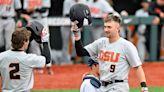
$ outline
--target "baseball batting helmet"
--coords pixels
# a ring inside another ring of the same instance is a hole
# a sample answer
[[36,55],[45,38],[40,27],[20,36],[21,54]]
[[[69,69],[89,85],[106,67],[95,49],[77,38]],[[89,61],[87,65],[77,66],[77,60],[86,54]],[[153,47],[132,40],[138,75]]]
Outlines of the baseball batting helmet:
[[90,68],[93,64],[94,65],[98,64],[97,60],[92,60],[94,59],[90,58],[87,63]]
[[27,30],[31,31],[31,39],[30,40],[34,39],[36,42],[41,43],[41,34],[44,27],[43,25],[36,21],[31,22],[28,26],[27,24],[26,28]]
[[73,5],[70,9],[70,19],[72,22],[76,20],[78,21],[78,25],[77,23],[78,28],[82,27],[83,25],[84,19],[87,19],[88,20],[88,24],[91,24],[92,20],[91,22],[91,14],[88,6],[83,4],[77,4]]

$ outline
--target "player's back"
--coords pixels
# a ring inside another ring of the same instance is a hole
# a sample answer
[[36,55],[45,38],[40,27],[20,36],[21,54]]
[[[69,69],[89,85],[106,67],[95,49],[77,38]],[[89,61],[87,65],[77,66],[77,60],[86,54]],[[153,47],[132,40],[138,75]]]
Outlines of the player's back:
[[31,88],[32,90],[34,80],[33,75],[33,70],[32,72],[33,67],[44,67],[45,63],[45,57],[41,56],[38,56],[34,54],[27,54],[23,51],[13,51],[9,50],[0,54],[0,71],[2,79],[2,92],[25,92],[30,90]]

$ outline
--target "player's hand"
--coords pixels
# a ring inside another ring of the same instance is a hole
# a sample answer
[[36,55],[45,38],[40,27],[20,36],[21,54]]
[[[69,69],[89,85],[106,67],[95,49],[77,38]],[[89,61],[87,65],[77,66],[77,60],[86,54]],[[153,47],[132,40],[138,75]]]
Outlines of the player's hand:
[[49,42],[49,33],[47,28],[45,27],[44,27],[41,34],[41,41],[44,42]]
[[142,87],[141,90],[141,92],[149,92],[148,89],[148,87]]
[[82,39],[81,38],[81,32],[82,28],[78,28],[77,23],[78,25],[78,21],[73,21],[75,22],[71,22],[71,31],[73,32],[75,39],[76,40]]
[[72,32],[76,32],[80,31],[77,25],[78,23],[78,21],[73,21],[75,22],[71,22],[71,30]]

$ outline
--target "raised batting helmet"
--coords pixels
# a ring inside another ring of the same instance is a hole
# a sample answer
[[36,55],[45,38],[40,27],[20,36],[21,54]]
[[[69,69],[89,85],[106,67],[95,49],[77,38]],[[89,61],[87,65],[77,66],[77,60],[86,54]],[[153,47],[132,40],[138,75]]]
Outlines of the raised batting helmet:
[[78,28],[82,27],[83,25],[84,19],[87,19],[88,20],[88,24],[91,24],[92,20],[91,22],[91,14],[88,6],[83,4],[77,4],[73,5],[70,9],[70,19],[72,22],[76,20],[78,21],[78,25],[77,23]]
[[41,34],[44,27],[43,25],[36,21],[31,22],[28,26],[27,24],[26,28],[27,30],[31,31],[31,41],[33,39],[39,43],[41,43]]

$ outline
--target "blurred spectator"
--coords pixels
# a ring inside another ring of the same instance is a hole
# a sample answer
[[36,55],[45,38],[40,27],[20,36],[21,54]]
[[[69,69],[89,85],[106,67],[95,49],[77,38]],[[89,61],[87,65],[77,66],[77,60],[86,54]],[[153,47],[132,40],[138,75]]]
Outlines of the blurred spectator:
[[[73,46],[69,47],[70,41],[71,41],[73,45],[75,44],[73,42],[75,41],[72,41],[72,34],[70,30],[70,26],[61,26],[61,31],[63,44],[62,49],[62,54],[61,58],[62,56],[61,64],[70,64],[74,63],[71,61],[71,57],[75,57],[76,56],[75,49],[72,47],[75,47]],[[71,7],[75,4],[80,3],[84,3],[85,5],[85,0],[64,0],[63,7],[63,17],[69,17],[69,12]],[[72,48],[74,49],[72,49],[73,51],[74,52],[70,51],[71,52],[73,53],[69,53],[69,51],[69,49]],[[73,54],[72,56],[70,55]]]
[[[120,4],[120,0],[112,0],[114,10],[120,13],[122,15],[120,16],[125,16],[126,17],[130,15],[134,15],[137,9],[138,10],[140,7],[140,2],[143,0],[122,0]],[[134,29],[134,25],[122,25],[120,33],[121,37],[122,37],[128,40],[132,40],[131,35],[132,34],[134,30],[132,29]],[[126,22],[130,22],[130,21],[128,18],[127,20],[123,20]],[[134,36],[133,40],[135,38]]]
[[[102,18],[108,14],[109,13],[114,12],[114,10],[112,6],[105,0],[90,0],[86,2],[88,3],[87,4],[89,7],[91,12],[91,16],[94,18]],[[103,30],[103,26],[99,25],[94,25],[96,26],[92,26],[91,29],[92,40],[95,40],[103,36],[104,36]]]
[[140,7],[140,2],[143,0],[120,0],[122,1],[118,0],[112,0],[114,10],[120,13],[122,12],[120,11],[126,10],[124,11],[128,12],[129,15],[134,15],[136,10],[138,10]]
[[[37,21],[43,25],[48,31],[49,32],[48,22],[47,17],[49,12],[50,4],[51,6],[50,2],[51,4],[50,0],[24,0],[22,1],[23,5],[23,14],[22,12],[21,17],[26,19],[28,23],[32,21]],[[34,53],[40,55],[42,54],[41,48],[42,48],[41,44],[39,44],[34,40],[30,43],[29,50],[28,49],[29,53]],[[50,67],[51,67],[51,63],[47,64],[48,75],[49,74],[53,74],[53,73]],[[41,73],[44,71],[42,70],[38,71]],[[49,47],[50,49],[50,45],[48,41]]]
[[164,26],[160,23],[164,23],[164,0],[157,0],[155,1],[150,4],[149,13],[151,15],[155,15],[156,16],[153,21],[153,24],[158,25],[158,33],[157,38],[158,36],[157,41],[157,47],[158,45],[157,50],[157,59],[160,60],[160,56],[161,44],[161,35],[162,31],[161,33],[162,29],[162,26]]
[[164,0],[157,0],[155,1],[150,4],[149,12],[151,15],[155,15],[158,17],[155,18],[153,23],[156,24],[163,23],[164,21]]
[[[145,24],[140,24],[139,26],[138,24],[137,31],[138,37],[139,39],[137,44],[137,48],[139,53],[139,55],[142,61],[146,60],[145,59],[145,55],[147,50],[145,44],[146,46],[146,42],[147,40],[145,35],[150,35],[145,33],[148,33],[145,31],[150,31],[148,30],[147,29],[147,28]],[[142,0],[141,4],[142,8],[136,11],[135,16],[138,17],[148,17],[149,15],[148,11],[149,7],[149,3],[151,3],[147,0]]]
[[17,19],[19,16],[21,7],[21,3],[20,0],[0,0],[0,52],[6,50],[10,49],[11,45],[11,36],[15,29],[15,22],[14,17],[15,19],[17,15]]

